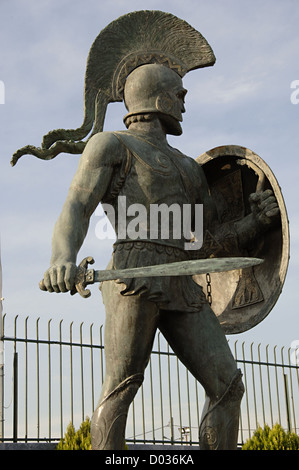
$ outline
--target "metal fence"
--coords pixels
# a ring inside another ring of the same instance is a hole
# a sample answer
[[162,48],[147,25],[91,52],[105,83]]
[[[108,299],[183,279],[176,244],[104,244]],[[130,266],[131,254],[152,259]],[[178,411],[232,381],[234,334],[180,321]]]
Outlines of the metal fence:
[[[68,323],[51,319],[47,322],[32,318],[10,317],[6,315],[3,320],[4,367],[1,386],[2,420],[2,440],[15,442],[58,441],[65,433],[68,425],[71,421],[77,429],[87,416],[91,417],[99,396],[105,370],[103,335],[103,326]],[[158,332],[144,382],[130,409],[126,433],[126,442],[145,443],[180,443],[198,446],[198,430],[205,396],[201,386],[179,361],[162,336]],[[246,390],[241,407],[239,443],[245,442],[259,426],[281,424],[284,428],[298,433],[299,407],[299,367],[297,361],[298,354],[290,349],[235,342],[230,345],[239,366],[242,370]]]

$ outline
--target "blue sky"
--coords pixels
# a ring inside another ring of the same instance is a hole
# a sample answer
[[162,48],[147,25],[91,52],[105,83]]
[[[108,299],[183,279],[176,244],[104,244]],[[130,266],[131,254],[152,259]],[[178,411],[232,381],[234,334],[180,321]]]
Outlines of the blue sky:
[[[298,169],[298,128],[299,106],[291,103],[291,82],[299,79],[298,55],[299,51],[299,6],[297,0],[228,0],[190,1],[120,0],[116,1],[82,0],[0,0],[0,12],[2,23],[0,32],[1,56],[0,79],[5,87],[5,104],[0,104],[1,221],[0,231],[3,278],[3,308],[9,322],[16,315],[69,320],[104,323],[104,310],[100,294],[95,286],[91,298],[87,300],[65,294],[47,294],[38,290],[38,283],[50,263],[52,231],[65,199],[69,185],[77,167],[79,156],[62,154],[50,162],[41,161],[31,156],[24,156],[13,169],[10,165],[10,158],[15,150],[27,144],[39,146],[43,135],[50,130],[58,128],[75,128],[82,124],[83,112],[83,85],[87,55],[94,39],[107,24],[127,12],[144,9],[158,9],[172,13],[187,21],[204,35],[212,47],[217,59],[215,66],[189,73],[183,82],[188,90],[182,137],[171,137],[169,142],[193,158],[216,146],[228,144],[242,145],[256,152],[271,168],[280,184],[288,212],[291,232],[291,259],[284,289],[274,309],[263,322],[251,330],[238,336],[240,340],[290,346],[292,341],[299,340],[297,286],[299,276]],[[78,258],[94,255],[98,269],[104,268],[110,259],[112,242],[98,240],[94,233],[99,217],[94,215],[91,221],[89,234]],[[122,117],[126,113],[123,104],[111,104],[108,110],[104,130],[123,129]]]

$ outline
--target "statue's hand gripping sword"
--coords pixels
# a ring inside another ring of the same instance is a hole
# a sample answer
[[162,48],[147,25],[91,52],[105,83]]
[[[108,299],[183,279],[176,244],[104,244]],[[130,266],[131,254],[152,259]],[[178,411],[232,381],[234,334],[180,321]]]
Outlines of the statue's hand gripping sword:
[[[123,269],[101,270],[88,269],[88,265],[94,263],[93,257],[85,257],[78,267],[76,275],[74,288],[71,292],[72,295],[78,292],[82,297],[86,298],[91,295],[90,289],[85,289],[87,285],[110,280],[147,277],[160,277],[192,275],[228,271],[245,268],[261,264],[263,260],[258,258],[242,257],[215,258],[191,260],[175,262],[164,264],[141,267]],[[46,290],[43,280],[39,284],[40,290]]]

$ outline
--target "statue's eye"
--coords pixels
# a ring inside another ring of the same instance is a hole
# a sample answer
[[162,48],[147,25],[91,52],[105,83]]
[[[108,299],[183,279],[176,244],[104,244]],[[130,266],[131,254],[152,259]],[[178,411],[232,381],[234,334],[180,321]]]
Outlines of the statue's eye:
[[185,96],[187,92],[185,90],[181,90],[177,93],[177,97],[183,101],[185,104]]

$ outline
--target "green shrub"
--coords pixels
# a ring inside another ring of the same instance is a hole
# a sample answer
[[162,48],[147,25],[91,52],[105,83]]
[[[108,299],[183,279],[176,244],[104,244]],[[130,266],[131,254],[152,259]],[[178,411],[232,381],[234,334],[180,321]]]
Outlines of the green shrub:
[[81,424],[80,428],[76,432],[72,423],[71,422],[67,428],[67,431],[63,439],[61,439],[57,446],[57,450],[91,450],[90,425],[90,419],[86,417],[86,420]]
[[260,426],[255,432],[252,437],[248,439],[244,445],[243,444],[242,450],[299,450],[299,436],[292,432],[285,432],[282,427],[277,423],[272,429],[266,424],[263,430]]
[[[87,417],[85,421],[81,424],[80,428],[76,432],[72,423],[70,423],[63,439],[61,439],[57,446],[57,450],[91,450],[90,419]],[[125,449],[123,450],[128,450],[128,446],[125,443]]]

